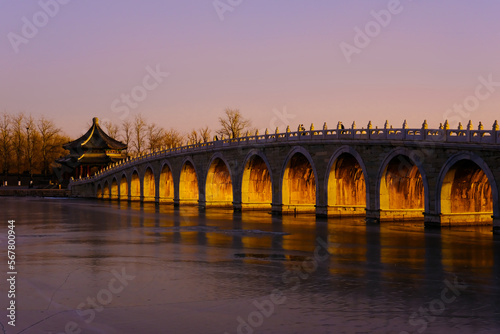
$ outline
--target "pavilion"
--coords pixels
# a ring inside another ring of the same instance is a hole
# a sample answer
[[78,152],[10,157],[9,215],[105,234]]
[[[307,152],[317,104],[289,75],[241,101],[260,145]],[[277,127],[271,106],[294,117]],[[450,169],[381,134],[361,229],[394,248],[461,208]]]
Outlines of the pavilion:
[[92,176],[98,171],[112,163],[117,162],[127,157],[126,151],[127,145],[107,135],[99,125],[98,117],[94,117],[92,126],[84,135],[77,139],[63,145],[63,148],[69,151],[69,154],[55,161],[61,165],[61,169],[65,175],[76,178]]

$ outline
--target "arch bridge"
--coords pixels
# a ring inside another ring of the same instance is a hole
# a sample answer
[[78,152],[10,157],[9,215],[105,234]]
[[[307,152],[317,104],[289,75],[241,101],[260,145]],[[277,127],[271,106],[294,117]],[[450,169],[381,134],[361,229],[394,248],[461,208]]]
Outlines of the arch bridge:
[[340,125],[335,129],[324,128],[320,130],[299,128],[299,131],[248,136],[194,144],[176,148],[164,149],[129,158],[100,171],[94,176],[70,181],[72,196],[146,202],[169,203],[176,205],[197,205],[201,207],[231,207],[235,210],[269,210],[274,213],[307,212],[322,216],[363,216],[374,221],[422,219],[429,226],[493,224],[494,232],[500,229],[499,193],[500,171],[500,133],[496,121],[492,130],[472,130],[470,123],[467,129],[428,129],[425,122],[421,129],[409,129],[405,123],[402,128],[372,128],[370,123],[367,129],[345,129]]

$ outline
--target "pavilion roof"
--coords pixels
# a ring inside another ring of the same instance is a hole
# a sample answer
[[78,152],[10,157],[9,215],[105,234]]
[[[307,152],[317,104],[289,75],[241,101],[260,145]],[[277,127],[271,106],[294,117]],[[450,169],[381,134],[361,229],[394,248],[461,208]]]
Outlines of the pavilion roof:
[[67,143],[62,146],[68,150],[79,150],[80,148],[87,149],[107,149],[122,150],[127,148],[127,145],[123,143],[112,138],[105,133],[99,125],[98,118],[94,116],[92,126],[86,133],[79,138],[73,141]]

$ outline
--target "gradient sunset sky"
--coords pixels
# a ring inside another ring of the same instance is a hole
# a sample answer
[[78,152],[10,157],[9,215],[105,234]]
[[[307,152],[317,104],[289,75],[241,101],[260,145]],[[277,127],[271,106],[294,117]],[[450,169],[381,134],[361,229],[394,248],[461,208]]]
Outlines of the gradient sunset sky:
[[[227,107],[238,108],[260,129],[291,126],[295,130],[300,122],[308,128],[312,121],[318,129],[326,122],[331,129],[340,120],[349,127],[354,119],[360,128],[370,120],[381,128],[387,118],[394,127],[400,127],[405,118],[411,127],[420,127],[425,118],[434,129],[447,118],[454,124],[472,119],[476,128],[480,120],[488,130],[495,119],[500,119],[500,0],[450,0],[442,1],[420,0],[383,1],[349,0],[342,1],[324,0],[219,0],[219,14],[213,0],[75,1],[60,1],[58,11],[44,16],[42,6],[56,11],[52,0],[30,1],[2,0],[0,4],[0,111],[30,113],[35,116],[46,115],[72,137],[80,135],[94,116],[120,123],[124,115],[111,106],[118,99],[141,86],[149,68],[158,68],[170,74],[129,112],[129,118],[141,112],[147,120],[167,128],[173,127],[184,132],[207,125],[214,129],[218,127],[217,119]],[[369,44],[359,47],[349,63],[341,47],[342,43],[356,47],[356,27],[363,31],[370,29]],[[371,12],[390,13],[388,7],[395,12],[382,26]],[[27,21],[31,24],[38,22],[38,32],[34,33],[25,27]],[[470,103],[461,113],[451,108],[465,104]],[[485,87],[484,80],[496,83]],[[222,13],[223,4],[231,9]],[[27,39],[23,30],[32,33]]]

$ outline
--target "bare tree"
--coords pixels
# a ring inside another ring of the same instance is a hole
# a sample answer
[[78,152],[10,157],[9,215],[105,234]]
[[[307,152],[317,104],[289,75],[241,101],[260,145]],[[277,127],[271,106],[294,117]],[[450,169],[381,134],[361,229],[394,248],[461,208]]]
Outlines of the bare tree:
[[200,136],[204,143],[210,141],[211,131],[208,126],[206,126],[204,127],[199,129],[198,132]]
[[133,126],[133,139],[134,137],[133,143],[137,154],[139,154],[143,153],[143,151],[146,145],[146,135],[147,125],[145,120],[142,115],[138,114],[135,118]]
[[26,154],[27,166],[28,170],[32,175],[33,164],[33,160],[35,145],[38,136],[35,121],[32,115],[28,115],[30,116],[25,117],[24,121],[26,144]]
[[16,166],[16,172],[20,174],[22,171],[22,162],[24,155],[24,138],[23,125],[25,116],[23,112],[11,117],[12,123],[12,141],[14,149]]
[[158,127],[154,122],[147,127],[147,137],[149,149],[151,151],[156,150],[161,148],[162,144],[162,139],[164,135],[164,129],[160,127]]
[[62,144],[59,134],[62,131],[54,125],[56,124],[42,116],[37,122],[37,126],[40,137],[41,168],[41,173],[47,175],[50,171],[50,165],[52,161],[55,158],[51,153],[55,152]]
[[133,133],[133,126],[131,122],[127,119],[122,122],[122,126],[123,140],[124,142],[127,146],[127,153],[128,153],[130,149],[131,141]]
[[119,132],[119,126],[115,124],[110,121],[104,121],[103,124],[106,130],[107,134],[111,137],[115,139],[117,139]]
[[11,129],[11,120],[9,114],[3,113],[0,117],[0,147],[2,168],[2,172],[5,174],[9,173],[11,158],[11,148],[12,150],[10,133]]
[[193,129],[187,136],[188,143],[192,143],[192,144],[200,142],[206,142],[210,141],[211,130],[210,130],[208,126],[203,127],[197,130]]
[[168,148],[178,147],[183,145],[184,139],[184,138],[177,130],[173,129],[168,129],[170,130],[164,131],[163,139],[162,141],[164,146]]
[[193,129],[187,136],[188,144],[193,144],[198,143],[199,139],[197,130],[195,130]]
[[243,117],[241,113],[238,109],[233,109],[227,108],[225,111],[225,117],[219,117],[219,122],[221,126],[221,129],[217,130],[217,134],[218,134],[227,138],[232,137],[230,138],[235,138],[240,137],[243,132],[251,126],[251,121]]

